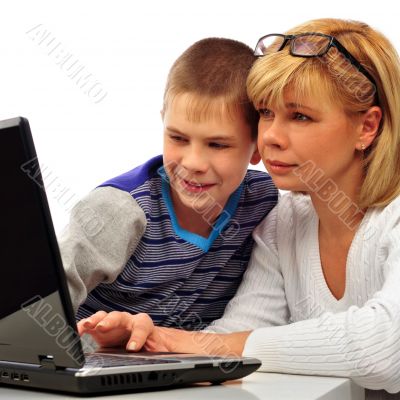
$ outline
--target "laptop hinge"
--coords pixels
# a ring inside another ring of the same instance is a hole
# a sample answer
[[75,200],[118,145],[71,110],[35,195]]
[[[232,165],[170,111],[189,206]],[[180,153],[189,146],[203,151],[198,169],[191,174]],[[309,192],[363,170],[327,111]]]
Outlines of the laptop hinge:
[[56,370],[56,366],[54,362],[54,357],[50,355],[39,355],[39,357],[40,365],[44,368],[49,369]]

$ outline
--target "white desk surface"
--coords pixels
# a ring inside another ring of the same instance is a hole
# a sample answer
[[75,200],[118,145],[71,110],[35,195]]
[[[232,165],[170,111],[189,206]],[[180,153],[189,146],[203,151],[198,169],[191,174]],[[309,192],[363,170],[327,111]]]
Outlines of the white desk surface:
[[[141,400],[174,400],[179,399],[202,400],[206,399],[211,400],[215,399],[222,400],[308,400],[365,400],[364,390],[351,382],[351,380],[343,378],[335,378],[265,373],[254,373],[241,380],[228,382],[221,385],[206,385],[199,384],[183,388],[150,392],[142,392],[92,397],[87,399],[118,400],[136,399]],[[77,396],[21,389],[8,386],[0,386],[0,400],[41,400],[52,399],[56,400],[77,399]]]

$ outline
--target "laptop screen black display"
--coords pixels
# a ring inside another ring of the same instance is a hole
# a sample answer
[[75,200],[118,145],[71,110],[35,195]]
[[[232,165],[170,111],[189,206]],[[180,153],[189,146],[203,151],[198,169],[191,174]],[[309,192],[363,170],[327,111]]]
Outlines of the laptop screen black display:
[[5,317],[21,309],[22,304],[37,295],[43,298],[57,290],[57,279],[54,272],[54,268],[48,268],[53,262],[41,207],[40,192],[42,185],[37,163],[37,159],[29,159],[29,151],[21,136],[20,126],[14,126],[0,130],[0,183],[1,187],[0,196],[0,261],[1,269],[0,288],[1,298],[0,319]]

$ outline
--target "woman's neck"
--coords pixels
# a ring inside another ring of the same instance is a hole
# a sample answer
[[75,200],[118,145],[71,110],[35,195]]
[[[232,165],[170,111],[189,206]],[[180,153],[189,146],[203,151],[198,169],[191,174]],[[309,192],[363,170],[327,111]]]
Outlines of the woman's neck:
[[319,218],[319,228],[321,233],[328,237],[352,237],[357,229],[366,211],[359,207],[359,195],[362,182],[363,181],[361,164],[338,180],[327,179],[325,184],[318,190],[309,192],[314,207]]
[[358,205],[358,193],[355,191],[351,191],[337,190],[337,194],[332,195],[330,199],[325,196],[321,196],[321,193],[315,192],[310,194],[311,199],[319,219],[319,230],[325,237],[336,238],[344,238],[353,237],[365,213]]

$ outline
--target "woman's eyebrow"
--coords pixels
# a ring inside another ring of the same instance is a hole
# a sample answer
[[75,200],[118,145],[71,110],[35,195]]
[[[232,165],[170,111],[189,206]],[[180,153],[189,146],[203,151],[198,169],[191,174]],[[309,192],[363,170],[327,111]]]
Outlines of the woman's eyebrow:
[[313,108],[299,103],[289,102],[291,103],[287,103],[284,105],[288,108],[300,108],[307,109],[312,111],[316,111]]

